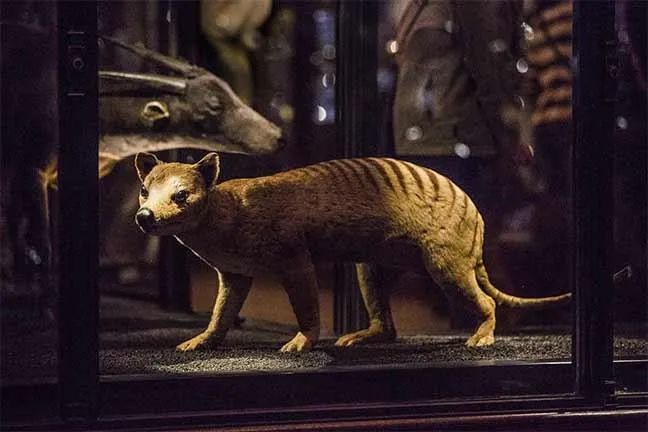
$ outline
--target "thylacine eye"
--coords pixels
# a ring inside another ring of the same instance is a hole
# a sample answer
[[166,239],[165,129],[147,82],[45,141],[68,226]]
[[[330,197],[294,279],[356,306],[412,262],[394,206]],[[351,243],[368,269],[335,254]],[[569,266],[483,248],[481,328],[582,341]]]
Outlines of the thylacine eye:
[[177,204],[183,204],[185,203],[187,199],[189,194],[186,190],[181,190],[172,194],[171,199]]
[[147,188],[143,185],[142,186],[140,192],[140,196],[145,199],[148,197],[149,193]]

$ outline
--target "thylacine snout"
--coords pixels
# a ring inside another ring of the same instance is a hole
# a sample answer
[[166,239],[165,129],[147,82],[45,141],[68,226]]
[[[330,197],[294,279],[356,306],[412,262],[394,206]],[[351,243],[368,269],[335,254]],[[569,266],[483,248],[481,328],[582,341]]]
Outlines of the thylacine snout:
[[155,225],[155,217],[153,212],[149,209],[145,207],[141,207],[136,214],[136,223],[144,233],[148,233],[152,231]]
[[208,155],[196,164],[162,163],[153,154],[141,153],[136,156],[136,163],[138,174],[142,182],[139,198],[140,207],[135,216],[135,221],[143,232],[154,235],[172,235],[195,228],[202,218],[206,209],[208,190],[218,173],[218,159],[214,152]]

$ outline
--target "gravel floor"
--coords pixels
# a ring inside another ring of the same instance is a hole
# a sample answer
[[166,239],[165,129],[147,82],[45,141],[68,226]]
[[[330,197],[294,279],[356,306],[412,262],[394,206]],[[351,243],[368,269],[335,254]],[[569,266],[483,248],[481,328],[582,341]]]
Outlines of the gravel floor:
[[[311,352],[300,354],[286,354],[278,351],[282,344],[292,336],[292,330],[247,320],[241,329],[232,329],[223,345],[217,349],[187,353],[176,352],[174,346],[202,331],[209,317],[162,311],[150,303],[103,296],[101,306],[100,367],[103,374],[229,373],[255,371],[285,371],[297,369],[314,368],[488,360],[514,360],[527,361],[565,359],[569,358],[571,341],[568,335],[557,332],[550,334],[540,333],[539,329],[508,335],[497,335],[495,346],[483,348],[468,348],[463,346],[468,334],[402,337],[394,343],[369,345],[343,349],[335,347],[333,338],[325,340]],[[20,314],[2,311],[1,378],[22,378],[55,376],[56,366],[54,326],[29,316],[20,318]],[[648,343],[644,328],[626,328],[615,337],[615,354],[619,357],[648,357]]]

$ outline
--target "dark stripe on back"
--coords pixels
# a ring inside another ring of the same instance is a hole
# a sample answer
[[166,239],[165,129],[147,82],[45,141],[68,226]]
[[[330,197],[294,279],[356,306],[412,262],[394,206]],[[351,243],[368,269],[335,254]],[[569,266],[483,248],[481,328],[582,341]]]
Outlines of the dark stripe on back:
[[426,169],[427,174],[429,179],[433,186],[435,193],[436,196],[438,196],[440,187],[438,175],[433,171],[432,170]]
[[338,178],[339,172],[337,168],[330,163],[330,161],[327,161],[319,165],[326,171],[326,172],[328,176],[335,180]]
[[452,195],[452,199],[450,208],[452,209],[454,207],[456,199],[456,192],[454,188],[454,186],[450,179],[446,178],[446,180],[450,189]]
[[311,165],[306,167],[305,169],[312,171],[313,171],[317,174],[322,175],[326,175],[328,174],[327,170],[323,167],[321,163],[313,165]]
[[396,187],[393,183],[389,176],[385,167],[381,165],[379,161],[375,159],[362,159],[362,164],[366,163],[376,168],[379,172],[384,182],[395,194],[397,191]]
[[365,188],[365,181],[363,180],[364,174],[360,172],[356,169],[357,167],[351,160],[347,159],[339,159],[335,161],[337,162],[346,168],[347,172],[350,172],[355,179],[356,180],[351,183],[356,184],[360,187]]
[[332,160],[328,162],[335,168],[337,173],[338,173],[343,177],[345,182],[350,188],[354,186],[354,183],[351,178],[349,174],[348,169],[341,161],[337,160]]
[[420,175],[419,171],[416,167],[409,163],[406,162],[401,165],[403,165],[407,168],[415,180],[418,186],[421,191],[424,191],[424,183],[422,178]]
[[468,197],[466,193],[464,193],[463,196],[464,212],[462,218],[464,220],[465,220],[468,214],[469,202]]
[[381,188],[376,178],[375,178],[368,165],[364,164],[361,159],[348,159],[349,162],[353,164],[353,166],[357,167],[361,169],[363,173],[362,178],[366,178],[372,185],[374,190],[377,194],[381,194]]
[[392,159],[381,159],[389,165],[394,172],[401,187],[403,193],[407,194],[407,186],[406,188],[407,181],[405,177],[404,172],[402,168],[403,163],[397,161]]

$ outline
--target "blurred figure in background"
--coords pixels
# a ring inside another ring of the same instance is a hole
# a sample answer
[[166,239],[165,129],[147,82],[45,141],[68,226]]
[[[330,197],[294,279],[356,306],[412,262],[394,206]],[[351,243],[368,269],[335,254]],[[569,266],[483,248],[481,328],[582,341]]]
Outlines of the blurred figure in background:
[[571,188],[573,127],[572,122],[572,74],[571,70],[572,48],[572,26],[573,6],[570,0],[525,0],[524,5],[525,18],[524,37],[527,47],[525,60],[527,69],[521,88],[528,108],[535,160],[535,183],[532,188],[534,206],[532,219],[533,253],[552,272],[538,272],[538,287],[550,286],[558,281],[568,284],[571,265]]
[[253,91],[253,76],[250,62],[249,53],[257,48],[259,43],[258,29],[267,19],[270,14],[272,6],[272,0],[200,0],[200,19],[201,31],[214,51],[216,62],[214,69],[220,77],[229,83],[237,95],[246,103],[251,103]]
[[516,158],[520,152],[518,131],[506,121],[505,112],[518,104],[517,88],[520,74],[519,70],[522,14],[521,1],[462,1],[440,0],[434,1],[412,0],[405,3],[397,1],[392,9],[399,15],[396,39],[388,43],[387,49],[395,55],[398,71],[393,116],[395,155],[431,168],[449,177],[468,193],[478,206],[486,222],[485,256],[494,280],[503,290],[520,293],[511,282],[501,259],[497,236],[505,212],[515,205],[518,184]]

